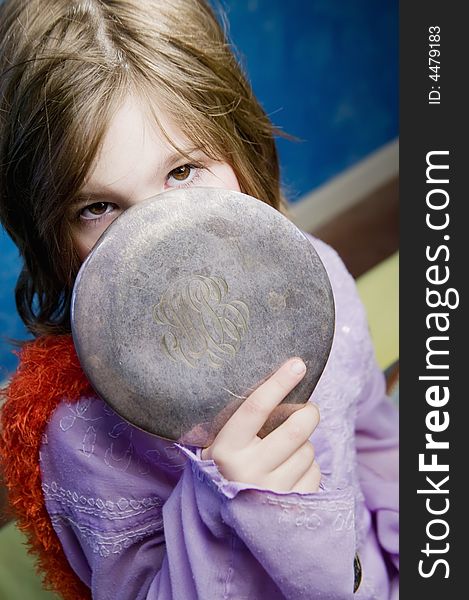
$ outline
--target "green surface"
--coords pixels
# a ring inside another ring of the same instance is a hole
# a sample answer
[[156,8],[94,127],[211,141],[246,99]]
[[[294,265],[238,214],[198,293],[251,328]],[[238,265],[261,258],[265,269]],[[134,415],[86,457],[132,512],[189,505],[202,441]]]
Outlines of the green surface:
[[358,291],[366,309],[372,338],[378,363],[384,371],[399,358],[399,254],[397,252],[357,279]]
[[0,529],[0,600],[58,600],[58,596],[43,590],[40,579],[36,574],[34,568],[34,561],[32,557],[28,555],[24,544],[25,538],[17,529],[14,523],[10,523]]

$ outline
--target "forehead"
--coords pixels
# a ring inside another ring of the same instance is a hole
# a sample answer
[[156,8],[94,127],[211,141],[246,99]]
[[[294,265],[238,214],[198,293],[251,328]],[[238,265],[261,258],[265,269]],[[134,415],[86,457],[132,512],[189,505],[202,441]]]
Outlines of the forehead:
[[83,191],[96,187],[106,187],[114,184],[127,175],[139,171],[144,167],[147,160],[151,160],[152,168],[156,170],[166,168],[177,153],[175,147],[185,152],[191,152],[190,142],[170,116],[162,110],[156,109],[153,114],[146,108],[144,104],[133,96],[128,96],[114,114],[106,131],[100,148],[83,187]]

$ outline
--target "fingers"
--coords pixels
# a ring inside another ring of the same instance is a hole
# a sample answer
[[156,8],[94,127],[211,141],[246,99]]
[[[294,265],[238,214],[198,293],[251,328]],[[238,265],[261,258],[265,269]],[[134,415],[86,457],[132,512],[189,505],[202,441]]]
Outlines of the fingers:
[[314,461],[311,466],[308,470],[298,482],[292,487],[291,491],[301,493],[313,493],[318,492],[321,478],[321,472],[318,464]]
[[315,454],[313,446],[310,441],[306,442],[282,464],[271,472],[269,476],[269,482],[273,488],[288,491],[292,490],[297,483],[304,477],[311,468],[315,459]]
[[255,390],[241,405],[224,426],[217,436],[217,441],[229,442],[232,447],[244,447],[254,439],[272,411],[302,379],[306,371],[306,367],[301,359],[295,358],[289,360],[283,365],[268,379]]
[[304,376],[306,369],[301,359],[290,359],[252,393],[235,412],[220,431],[211,445],[203,450],[202,458],[213,458],[223,476],[230,481],[241,481],[258,485],[277,491],[294,491],[308,493],[318,491],[321,474],[314,457],[314,448],[309,439],[319,422],[319,411],[316,405],[309,403],[300,408],[288,406],[289,417],[262,439],[257,435],[269,419],[272,421],[283,400]]
[[274,469],[286,461],[309,439],[316,428],[320,419],[318,406],[308,401],[303,407],[292,414],[278,427],[263,439],[259,444],[265,461],[269,468]]

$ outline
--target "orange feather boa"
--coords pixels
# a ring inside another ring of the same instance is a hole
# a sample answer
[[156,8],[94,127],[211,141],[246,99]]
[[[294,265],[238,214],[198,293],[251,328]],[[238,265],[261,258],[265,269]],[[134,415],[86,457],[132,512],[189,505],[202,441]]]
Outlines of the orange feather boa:
[[42,573],[45,587],[58,593],[66,600],[91,600],[90,590],[78,577],[69,565],[46,510],[42,491],[39,461],[39,451],[43,434],[49,418],[60,401],[65,398],[71,402],[78,400],[80,396],[94,393],[79,364],[71,335],[41,337],[24,345],[19,353],[20,364],[8,387],[0,391],[0,400],[4,401],[1,411],[0,442],[0,461],[9,495],[9,503],[20,530],[26,534],[30,552],[37,555],[37,567]]

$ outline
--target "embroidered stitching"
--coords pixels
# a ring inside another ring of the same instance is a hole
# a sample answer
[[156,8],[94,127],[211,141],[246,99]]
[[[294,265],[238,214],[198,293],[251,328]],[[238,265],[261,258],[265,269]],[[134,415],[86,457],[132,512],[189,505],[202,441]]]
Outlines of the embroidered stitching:
[[281,507],[286,511],[292,508],[305,508],[310,510],[330,511],[335,512],[344,511],[348,511],[353,503],[353,501],[341,500],[333,500],[321,501],[313,500],[303,501],[296,499],[282,499],[282,500],[270,497],[268,497],[262,500],[262,504],[268,504]]
[[55,529],[60,532],[63,527],[72,527],[78,530],[86,543],[92,548],[93,553],[98,554],[104,558],[114,554],[119,554],[125,549],[158,531],[162,529],[163,519],[161,518],[150,522],[138,528],[115,533],[105,532],[99,532],[88,526],[76,522],[70,517],[62,515],[51,515],[51,521]]
[[161,508],[163,503],[159,497],[146,497],[138,500],[134,499],[121,498],[116,502],[99,498],[88,497],[81,495],[74,491],[63,488],[54,481],[49,485],[44,483],[42,487],[46,500],[56,501],[63,506],[72,507],[78,512],[112,520],[118,520],[125,519],[143,514],[155,508]]
[[61,430],[65,432],[72,428],[77,420],[89,421],[93,422],[98,421],[103,417],[91,417],[85,416],[89,408],[94,403],[94,399],[90,397],[84,397],[79,399],[76,403],[72,403],[66,402],[64,403],[70,414],[67,414],[62,417],[59,425]]

